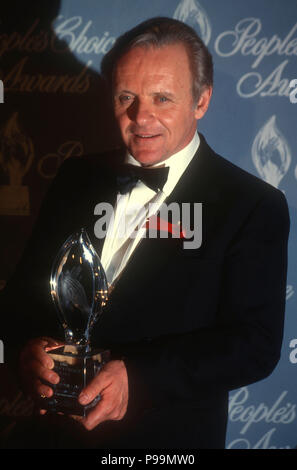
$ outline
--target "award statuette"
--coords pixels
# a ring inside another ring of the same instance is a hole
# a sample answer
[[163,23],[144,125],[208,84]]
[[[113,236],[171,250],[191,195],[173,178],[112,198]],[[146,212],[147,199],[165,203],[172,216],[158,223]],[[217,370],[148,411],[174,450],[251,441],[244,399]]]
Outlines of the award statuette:
[[108,286],[104,270],[98,256],[91,243],[86,231],[82,228],[67,239],[61,248],[53,264],[50,281],[51,295],[57,310],[59,319],[63,327],[65,336],[65,345],[47,349],[54,362],[54,370],[61,378],[57,385],[49,384],[54,392],[52,397],[43,399],[42,406],[50,411],[85,416],[88,410],[97,404],[100,399],[100,394],[90,404],[83,406],[78,401],[78,397],[81,391],[99,372],[109,357],[109,351],[105,350],[92,349],[90,342],[90,334],[93,326],[100,317],[107,300]]

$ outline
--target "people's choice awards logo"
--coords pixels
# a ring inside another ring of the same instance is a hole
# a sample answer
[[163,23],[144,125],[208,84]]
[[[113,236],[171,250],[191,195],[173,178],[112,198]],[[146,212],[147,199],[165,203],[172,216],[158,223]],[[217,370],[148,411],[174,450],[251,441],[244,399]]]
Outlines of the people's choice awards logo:
[[203,8],[197,0],[181,0],[174,13],[173,18],[184,22],[188,24],[192,27],[197,30],[198,26],[198,32],[201,38],[207,46],[209,42],[211,37],[211,26],[207,14]]
[[24,176],[28,171],[32,164],[34,157],[34,149],[32,141],[20,128],[17,111],[11,117],[6,124],[0,131],[0,165],[7,176],[9,185],[0,186],[0,215],[29,215],[29,192],[28,187],[21,184]]
[[260,130],[256,136],[252,146],[252,160],[259,174],[263,180],[278,188],[281,180],[288,171],[291,161],[291,154],[289,146],[284,137],[276,126],[276,117],[274,114],[264,125]]
[[[238,95],[243,98],[251,98],[257,96],[264,97],[281,96],[289,98],[292,103],[297,103],[297,79],[293,85],[294,80],[290,80],[284,76],[286,68],[292,56],[296,55],[296,39],[297,23],[282,37],[274,34],[270,37],[262,33],[262,22],[260,18],[248,17],[239,20],[234,26],[227,30],[220,32],[214,41],[214,50],[218,56],[227,59],[237,55],[241,55],[247,58],[251,56],[251,71],[248,71],[239,78],[236,87]],[[212,34],[209,18],[201,4],[196,0],[181,0],[176,9],[173,17],[186,23],[195,28],[207,46]],[[270,70],[267,76],[257,70],[268,56],[270,60],[274,56],[275,58],[282,57],[285,59],[281,63],[277,64],[273,71]]]
[[[289,62],[290,57],[296,55],[296,43],[297,39],[295,36],[297,29],[297,22],[284,37],[279,37],[276,33],[272,37],[262,36],[262,21],[258,18],[249,17],[240,20],[233,29],[221,32],[215,42],[214,47],[217,54],[221,57],[228,58],[240,54],[246,57],[251,56],[251,68],[253,71],[245,73],[238,81],[237,86],[237,93],[243,98],[251,98],[257,95],[261,97],[274,96],[280,96],[289,97],[290,93],[289,79],[284,77],[285,69]],[[285,58],[274,70],[269,73],[267,77],[256,70],[264,61],[268,57],[271,62],[272,56]]]
[[[230,442],[227,446],[228,449],[276,449],[276,446],[272,443],[278,428],[289,425],[294,422],[296,415],[296,403],[292,403],[288,398],[288,391],[284,390],[273,400],[266,403],[264,402],[253,404],[251,402],[250,392],[248,387],[242,387],[234,392],[229,399],[229,420],[240,426],[239,437]],[[271,426],[259,439],[258,433],[253,433],[255,424],[260,423]],[[290,448],[288,445],[283,448]]]

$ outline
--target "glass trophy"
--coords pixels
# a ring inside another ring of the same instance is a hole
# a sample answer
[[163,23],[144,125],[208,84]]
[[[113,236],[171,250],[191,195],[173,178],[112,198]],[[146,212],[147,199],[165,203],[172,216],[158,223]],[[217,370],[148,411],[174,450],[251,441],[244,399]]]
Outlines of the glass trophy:
[[92,328],[101,316],[108,297],[108,285],[105,273],[98,256],[91,243],[86,230],[83,228],[68,238],[62,246],[53,264],[50,281],[51,295],[57,311],[60,322],[64,330],[65,338],[65,344],[54,348],[48,348],[47,351],[54,361],[54,370],[61,378],[57,385],[49,384],[54,392],[52,397],[43,399],[42,406],[47,410],[82,416],[86,416],[88,410],[96,405],[100,399],[100,394],[90,404],[83,406],[78,401],[78,397],[83,388],[98,374],[103,366],[109,360],[109,351],[105,350],[93,349],[90,343],[90,336]]

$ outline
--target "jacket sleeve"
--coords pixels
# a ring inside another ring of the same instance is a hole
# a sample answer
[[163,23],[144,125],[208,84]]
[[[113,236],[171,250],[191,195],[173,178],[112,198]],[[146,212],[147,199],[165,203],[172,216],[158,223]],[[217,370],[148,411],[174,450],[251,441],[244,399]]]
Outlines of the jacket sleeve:
[[[287,260],[287,245],[289,229],[289,218],[287,204],[282,192],[274,191],[260,201],[246,219],[240,230],[233,239],[224,257],[219,306],[215,323],[210,327],[197,329],[189,333],[159,338],[127,348],[125,360],[130,384],[130,407],[153,407],[161,405],[167,401],[197,401],[201,395],[223,392],[249,384],[267,377],[274,369],[280,357],[283,332],[286,286]],[[197,298],[197,311],[199,302]]]
[[52,247],[55,243],[55,236],[65,216],[64,209],[65,194],[73,179],[77,179],[77,175],[80,165],[78,160],[70,159],[63,163],[56,177],[51,184],[41,206],[38,217],[20,260],[14,272],[0,296],[0,305],[2,317],[1,326],[1,336],[4,340],[7,360],[17,361],[19,352],[28,339],[43,335],[52,336],[59,334],[55,312],[51,312],[52,302],[50,298],[49,276],[52,260]]

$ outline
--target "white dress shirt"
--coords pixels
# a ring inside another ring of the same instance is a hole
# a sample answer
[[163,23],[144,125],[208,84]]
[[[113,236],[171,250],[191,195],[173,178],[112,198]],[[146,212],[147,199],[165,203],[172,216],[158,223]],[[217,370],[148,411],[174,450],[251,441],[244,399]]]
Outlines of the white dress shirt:
[[[146,186],[142,181],[138,181],[134,188],[129,193],[123,194],[118,193],[117,197],[117,201],[114,208],[114,217],[111,218],[103,246],[101,257],[101,261],[107,277],[108,282],[110,286],[114,285],[117,279],[127,264],[128,260],[146,232],[145,222],[153,215],[156,214],[162,204],[171,193],[199,147],[200,141],[197,131],[190,143],[184,148],[164,161],[149,168],[163,166],[169,167],[168,178],[162,191],[156,192]],[[132,155],[127,154],[125,162],[133,165],[140,166],[142,165],[134,159]]]

